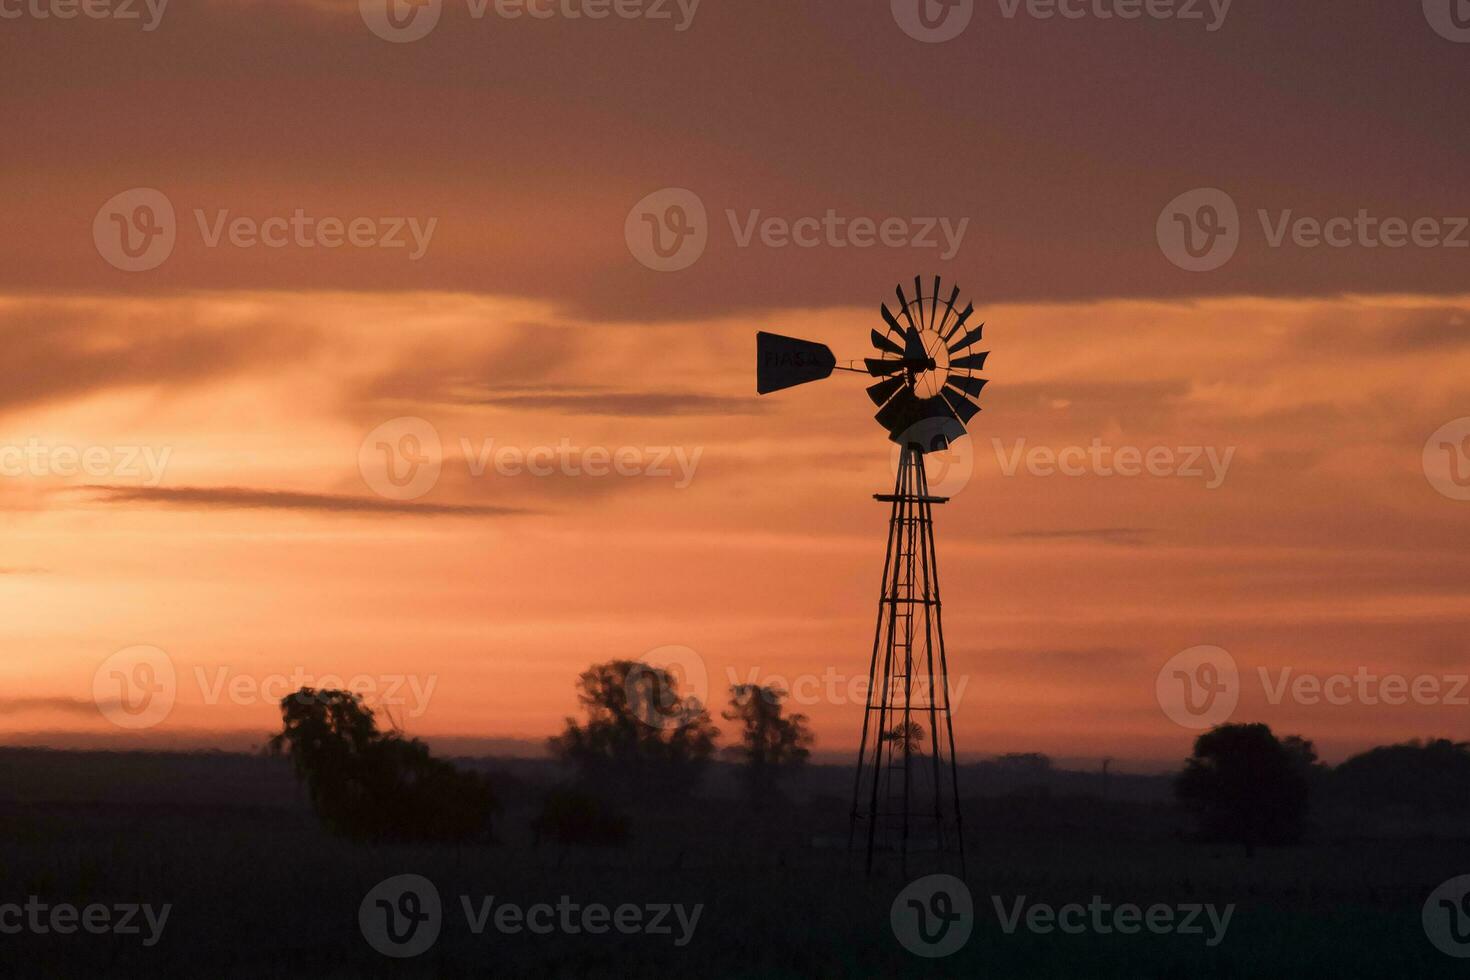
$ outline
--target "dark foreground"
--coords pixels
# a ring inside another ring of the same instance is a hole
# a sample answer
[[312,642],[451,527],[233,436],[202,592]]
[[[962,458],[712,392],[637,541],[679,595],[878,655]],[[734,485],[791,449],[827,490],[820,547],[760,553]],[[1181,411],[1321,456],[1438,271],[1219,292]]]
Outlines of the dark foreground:
[[[323,835],[279,762],[240,756],[119,756],[3,750],[0,759],[0,976],[298,976],[795,977],[950,976],[1049,977],[1450,976],[1466,966],[1433,946],[1420,916],[1426,900],[1442,881],[1470,871],[1470,837],[1408,823],[1317,835],[1309,845],[1255,853],[1188,842],[1177,812],[1162,801],[1020,794],[970,799],[968,887],[974,901],[973,932],[958,952],[939,958],[922,958],[902,945],[889,913],[912,878],[890,868],[870,879],[848,868],[842,850],[819,845],[844,834],[843,802],[834,795],[814,794],[758,818],[730,798],[633,813],[634,843],[610,850],[534,846],[528,826],[539,795],[534,765],[507,782],[499,845],[482,847],[358,846]],[[368,899],[371,931],[395,914],[399,938],[432,909],[374,889],[400,874],[428,879],[441,904],[423,952],[401,960],[375,950],[358,913]],[[91,917],[95,932],[67,919],[66,906]],[[1072,933],[1052,924],[1059,911]]]

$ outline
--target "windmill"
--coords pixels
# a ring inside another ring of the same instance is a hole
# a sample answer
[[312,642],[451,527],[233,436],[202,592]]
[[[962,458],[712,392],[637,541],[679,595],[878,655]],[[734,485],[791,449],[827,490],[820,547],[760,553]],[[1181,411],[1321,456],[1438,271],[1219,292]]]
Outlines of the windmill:
[[922,852],[957,853],[962,870],[964,859],[951,707],[931,509],[949,499],[930,494],[924,454],[945,449],[961,437],[980,408],[976,401],[987,381],[975,375],[984,368],[987,352],[973,350],[982,337],[983,323],[972,327],[973,303],[960,310],[958,286],[944,299],[939,276],[926,296],[921,278],[916,278],[912,297],[898,286],[896,309],[880,306],[884,330],[873,329],[870,336],[877,356],[840,365],[826,345],[762,332],[757,337],[757,389],[760,395],[823,379],[840,369],[876,379],[866,392],[878,409],[875,418],[900,448],[894,492],[873,497],[890,505],[888,537],[850,818],[849,852],[864,847],[867,871],[872,871],[875,853],[898,852],[902,872],[907,873],[910,855]]

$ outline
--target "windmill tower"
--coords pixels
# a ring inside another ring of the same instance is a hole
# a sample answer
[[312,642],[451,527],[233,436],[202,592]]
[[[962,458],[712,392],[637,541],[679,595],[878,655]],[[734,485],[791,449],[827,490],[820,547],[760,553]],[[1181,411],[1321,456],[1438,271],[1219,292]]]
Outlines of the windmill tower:
[[938,276],[928,295],[917,277],[911,298],[898,286],[896,312],[882,304],[883,331],[872,330],[870,337],[878,356],[864,359],[862,367],[839,365],[826,345],[765,333],[758,334],[758,393],[767,393],[826,378],[836,369],[878,378],[866,391],[878,410],[875,418],[900,448],[894,491],[873,497],[890,505],[888,536],[850,818],[849,853],[862,847],[870,873],[877,854],[896,853],[902,873],[908,873],[911,855],[956,855],[963,870],[964,856],[952,720],[932,511],[948,499],[930,494],[924,454],[943,450],[966,434],[966,426],[981,409],[975,402],[987,381],[975,375],[984,368],[987,353],[972,350],[982,336],[983,324],[968,328],[974,305],[958,309],[959,287],[943,300]]

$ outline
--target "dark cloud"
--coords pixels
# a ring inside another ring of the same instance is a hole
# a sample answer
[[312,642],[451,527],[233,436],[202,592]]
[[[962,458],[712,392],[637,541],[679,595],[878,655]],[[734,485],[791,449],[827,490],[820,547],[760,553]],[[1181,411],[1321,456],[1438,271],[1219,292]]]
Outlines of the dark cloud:
[[96,717],[98,713],[98,704],[90,700],[61,697],[22,697],[18,698],[0,698],[0,715],[7,715],[42,712],[63,713],[71,715]]
[[1135,547],[1147,544],[1155,537],[1155,531],[1147,528],[1109,527],[1105,528],[1073,529],[1030,530],[1014,532],[1008,536],[1015,538],[1034,540],[1058,540],[1091,541],[1111,545]]
[[523,393],[497,391],[466,399],[475,404],[535,412],[552,412],[592,416],[639,417],[752,415],[765,411],[767,406],[752,397],[730,397],[690,391],[676,392],[635,392],[606,389],[585,389],[578,391]]
[[183,509],[256,509],[302,511],[349,514],[376,514],[434,516],[508,516],[531,513],[525,509],[481,504],[447,504],[392,500],[337,494],[322,494],[235,487],[146,487],[110,485],[89,485],[81,489],[91,492],[95,500],[108,505],[144,504]]
[[[1255,212],[1292,210],[1296,216],[1449,216],[1470,213],[1460,142],[1447,137],[1462,114],[1466,51],[1431,30],[1418,3],[1236,3],[1217,32],[1196,21],[1005,18],[995,4],[978,4],[971,30],[947,44],[918,44],[899,31],[887,3],[834,0],[704,3],[689,31],[649,20],[470,20],[463,3],[446,3],[438,29],[413,45],[384,43],[365,29],[355,3],[225,2],[172,5],[159,31],[131,39],[148,45],[147,60],[107,22],[13,20],[1,103],[7,139],[8,233],[0,243],[0,287],[14,289],[324,288],[493,292],[549,299],[592,319],[666,318],[877,301],[918,270],[959,279],[980,302],[1211,294],[1334,295],[1344,292],[1460,292],[1465,285],[1463,249],[1271,248]],[[395,215],[440,219],[424,258],[408,262],[406,249],[205,248],[193,209],[263,218],[299,208],[314,216]],[[829,209],[843,217],[971,219],[960,252],[946,261],[938,248],[740,247],[727,219],[823,217]],[[131,277],[100,260],[89,231],[99,205],[133,186],[157,187],[173,200],[181,228],[174,254],[158,269]],[[1244,234],[1236,258],[1210,275],[1187,274],[1166,261],[1155,240],[1155,223],[1167,202],[1195,187],[1222,187],[1239,205]],[[660,276],[635,262],[623,237],[633,203],[663,187],[689,187],[705,202],[711,230],[708,252],[687,271]]]

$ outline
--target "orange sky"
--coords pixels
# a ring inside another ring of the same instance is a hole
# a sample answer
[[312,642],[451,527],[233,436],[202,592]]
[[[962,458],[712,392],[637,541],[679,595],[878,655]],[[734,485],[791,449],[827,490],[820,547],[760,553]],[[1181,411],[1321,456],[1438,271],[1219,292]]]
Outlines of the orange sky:
[[[58,731],[125,737],[94,704],[93,675],[114,652],[142,645],[164,650],[178,679],[177,704],[146,737],[269,729],[276,711],[258,688],[285,678],[369,677],[409,702],[392,711],[414,734],[543,737],[574,709],[575,673],[608,657],[696,656],[716,708],[729,682],[801,680],[821,750],[854,746],[861,716],[845,685],[866,673],[887,514],[869,496],[891,482],[890,450],[855,377],[756,399],[752,339],[758,328],[829,342],[841,359],[866,356],[878,303],[919,272],[959,283],[990,325],[985,410],[947,472],[955,498],[936,515],[961,754],[1038,750],[1073,758],[1176,759],[1194,737],[1160,709],[1154,682],[1172,655],[1202,644],[1228,649],[1245,679],[1235,717],[1314,737],[1329,757],[1414,735],[1463,737],[1465,704],[1274,704],[1257,670],[1457,677],[1465,661],[1468,507],[1426,479],[1425,442],[1467,415],[1466,248],[1273,245],[1279,218],[1434,219],[1446,235],[1469,210],[1460,120],[1470,48],[1436,32],[1417,5],[1235,5],[1219,31],[1176,21],[1043,21],[980,2],[965,34],[938,45],[905,36],[887,3],[703,1],[687,31],[652,19],[476,19],[451,0],[433,32],[408,44],[376,38],[352,1],[219,0],[168,6],[155,30],[110,20],[7,19],[1,25],[0,332],[11,374],[1,390],[0,738]],[[219,220],[291,217],[433,221],[422,249],[209,245]],[[965,225],[955,248],[741,245],[749,220],[827,215]],[[630,253],[630,207],[664,188],[689,188],[706,210],[707,250],[684,271],[654,273]],[[1213,272],[1183,272],[1157,238],[1179,194],[1218,187],[1238,210],[1238,250]],[[175,211],[175,245],[155,268],[124,272],[100,245],[114,197],[151,188]],[[1095,446],[1200,465],[1199,476],[1043,475],[1024,461]],[[371,461],[427,425],[442,446],[438,478],[422,496],[377,492]],[[580,473],[505,475],[492,461],[503,450],[562,453]],[[604,457],[639,475],[587,475]]]
[[[538,736],[574,709],[572,679],[587,663],[679,646],[698,653],[715,703],[731,680],[799,680],[823,748],[853,744],[859,715],[844,685],[865,673],[886,514],[868,495],[891,481],[890,455],[858,380],[844,377],[758,400],[752,393],[753,328],[802,334],[858,355],[874,314],[862,309],[776,311],[760,318],[587,326],[542,303],[455,294],[312,294],[212,293],[165,299],[5,299],[0,310],[8,347],[39,367],[29,388],[5,400],[4,445],[145,447],[164,472],[7,478],[3,728],[109,730],[90,702],[94,670],[114,651],[144,643],[166,651],[179,674],[177,705],[156,730],[269,728],[276,710],[249,687],[279,676],[369,675],[384,688],[404,676],[395,715],[417,733]],[[1459,734],[1463,707],[1268,704],[1255,668],[1448,674],[1463,670],[1465,504],[1437,493],[1421,467],[1425,439],[1462,413],[1467,354],[1457,342],[1470,301],[1391,297],[1322,301],[1236,300],[989,307],[993,386],[946,485],[955,498],[938,512],[940,553],[960,743],[970,752],[1040,749],[1067,756],[1172,757],[1189,744],[1156,703],[1153,679],[1169,656],[1200,643],[1227,648],[1249,675],[1237,714],[1314,737],[1332,751],[1423,734]],[[1230,465],[1219,482],[1203,456],[1200,476],[1004,473],[1016,449],[1089,447],[1096,438],[1107,448],[1207,447]],[[445,449],[437,484],[414,501],[381,496],[367,486],[358,456],[371,431],[402,416],[431,423]],[[640,473],[668,446],[668,475],[474,475],[462,451],[463,447],[637,450]],[[222,677],[248,688],[207,701]]]

